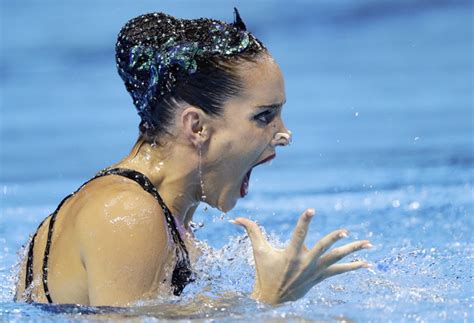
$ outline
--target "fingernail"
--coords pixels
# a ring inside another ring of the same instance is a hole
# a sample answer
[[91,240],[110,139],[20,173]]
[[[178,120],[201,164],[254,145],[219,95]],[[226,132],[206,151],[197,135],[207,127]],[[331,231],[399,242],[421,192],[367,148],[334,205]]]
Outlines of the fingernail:
[[362,248],[365,249],[369,249],[373,247],[374,246],[370,243],[366,243],[362,245]]
[[243,225],[239,222],[235,220],[231,219],[227,221],[230,222],[232,224],[241,226]]
[[306,213],[307,217],[311,217],[314,216],[315,212],[315,210],[311,208],[307,210]]
[[344,231],[340,233],[339,236],[340,238],[344,238],[348,237],[348,233],[345,231]]
[[367,268],[367,269],[375,267],[373,265],[369,263],[366,263],[362,265],[362,268]]

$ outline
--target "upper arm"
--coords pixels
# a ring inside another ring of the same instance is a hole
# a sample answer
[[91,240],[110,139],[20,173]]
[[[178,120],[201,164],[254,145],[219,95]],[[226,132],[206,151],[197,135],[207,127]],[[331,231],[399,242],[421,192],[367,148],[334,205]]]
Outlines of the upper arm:
[[95,200],[82,210],[78,222],[79,238],[81,257],[87,273],[89,298],[90,305],[124,305],[143,298],[161,278],[160,274],[167,255],[167,233],[165,229],[162,211],[155,199],[145,191],[121,190],[112,194],[100,194]]

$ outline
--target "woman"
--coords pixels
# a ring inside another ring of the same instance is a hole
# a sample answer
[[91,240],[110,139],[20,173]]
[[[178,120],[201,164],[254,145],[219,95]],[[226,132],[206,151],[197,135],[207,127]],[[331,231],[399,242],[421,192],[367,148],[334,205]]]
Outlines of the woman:
[[[247,194],[252,168],[274,158],[276,147],[288,145],[292,137],[281,119],[281,110],[285,100],[284,84],[280,69],[262,43],[249,33],[236,10],[234,24],[209,19],[181,20],[162,13],[146,14],[131,20],[121,29],[116,46],[117,68],[141,118],[139,138],[128,156],[98,174],[61,202],[55,212],[45,219],[31,239],[18,281],[16,299],[39,302],[123,306],[139,300],[170,294],[180,295],[187,284],[195,279],[191,267],[192,250],[189,226],[194,212],[201,201],[226,212]],[[359,249],[372,247],[368,241],[356,241],[325,253],[333,243],[348,235],[346,230],[333,231],[309,250],[303,243],[314,210],[308,209],[300,217],[289,246],[281,251],[270,246],[255,223],[247,219],[237,218],[234,223],[245,227],[252,242],[256,267],[255,287],[251,297],[271,304],[300,298],[314,285],[329,276],[368,266],[364,261],[336,264],[343,257]]]

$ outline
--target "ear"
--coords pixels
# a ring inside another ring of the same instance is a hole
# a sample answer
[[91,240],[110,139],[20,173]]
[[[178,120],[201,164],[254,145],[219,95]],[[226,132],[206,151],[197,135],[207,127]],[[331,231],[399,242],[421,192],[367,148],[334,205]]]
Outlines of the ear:
[[202,147],[209,139],[210,134],[209,127],[209,116],[202,110],[195,107],[191,106],[186,108],[185,108],[181,114],[181,125],[183,132],[184,136],[190,144],[196,147]]

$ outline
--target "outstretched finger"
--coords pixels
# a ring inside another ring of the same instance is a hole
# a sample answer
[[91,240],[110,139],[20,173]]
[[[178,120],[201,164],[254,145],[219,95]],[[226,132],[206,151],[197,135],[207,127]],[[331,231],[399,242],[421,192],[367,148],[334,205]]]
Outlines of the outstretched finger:
[[347,230],[341,229],[342,230],[337,230],[332,232],[328,234],[316,243],[315,245],[310,251],[308,256],[311,261],[314,262],[336,242],[339,240],[348,236],[348,234]]
[[328,267],[334,264],[349,254],[362,249],[367,249],[372,248],[372,244],[367,240],[363,240],[361,241],[356,241],[334,249],[329,252],[321,257],[318,262],[318,265]]
[[230,221],[231,223],[239,225],[245,228],[254,248],[254,249],[265,248],[269,246],[269,245],[258,225],[255,222],[248,219],[239,217],[234,220]]
[[364,261],[355,261],[353,262],[340,264],[336,264],[332,265],[325,270],[323,272],[323,277],[326,278],[336,275],[355,270],[363,268],[370,268],[370,264]]
[[294,254],[298,254],[304,246],[304,241],[306,237],[309,225],[309,224],[315,213],[315,210],[310,208],[304,211],[300,217],[293,233],[291,241],[288,247]]

